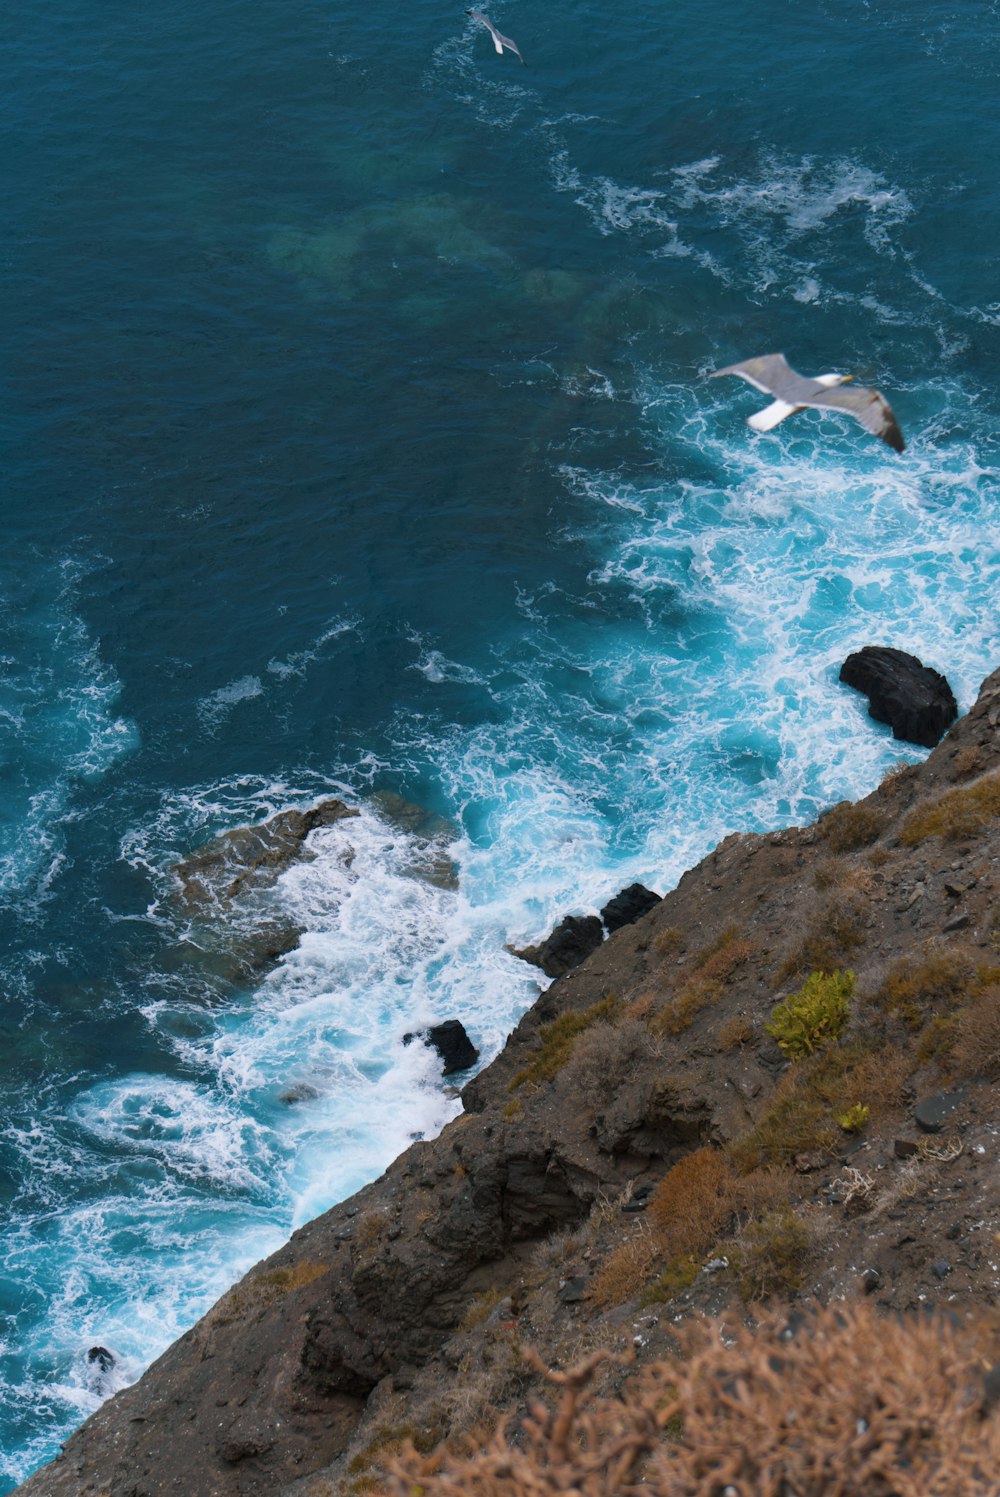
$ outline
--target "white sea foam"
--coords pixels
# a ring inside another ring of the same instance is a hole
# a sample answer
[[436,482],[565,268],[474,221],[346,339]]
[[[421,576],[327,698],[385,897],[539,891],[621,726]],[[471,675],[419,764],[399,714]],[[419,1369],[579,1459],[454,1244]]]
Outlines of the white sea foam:
[[282,679],[294,676],[305,676],[309,666],[322,658],[325,647],[333,641],[357,630],[360,620],[353,618],[336,618],[329,621],[309,646],[305,650],[293,652],[282,659],[272,657],[267,664],[267,672]]
[[248,674],[219,688],[201,699],[198,704],[198,712],[204,726],[210,731],[217,729],[221,722],[236,706],[260,697],[264,694],[263,684],[259,676]]
[[82,782],[99,779],[114,762],[137,747],[135,725],[114,714],[121,683],[103,660],[76,610],[76,592],[83,568],[70,562],[29,576],[19,574],[0,580],[0,610],[3,616],[3,636],[10,641],[0,670],[0,751],[11,771],[4,788],[5,833],[0,840],[0,898],[17,902],[24,915],[47,893],[64,863],[64,826],[73,814],[74,789]]
[[448,659],[441,651],[433,649],[425,649],[419,659],[411,668],[419,672],[429,681],[436,684],[451,682],[467,684],[483,684],[485,678],[473,668]]

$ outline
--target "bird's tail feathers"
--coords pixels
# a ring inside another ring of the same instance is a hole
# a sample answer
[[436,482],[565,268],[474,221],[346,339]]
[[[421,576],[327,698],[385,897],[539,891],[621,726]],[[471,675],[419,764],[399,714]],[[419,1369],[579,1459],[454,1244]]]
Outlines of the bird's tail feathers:
[[759,432],[769,431],[795,412],[802,408],[776,399],[773,403],[748,418],[748,424],[755,430]]

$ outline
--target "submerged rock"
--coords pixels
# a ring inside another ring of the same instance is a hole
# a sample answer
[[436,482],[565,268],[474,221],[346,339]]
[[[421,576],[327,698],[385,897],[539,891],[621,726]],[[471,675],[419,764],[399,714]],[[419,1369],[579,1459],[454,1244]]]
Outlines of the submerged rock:
[[580,916],[568,915],[560,922],[546,939],[538,945],[515,950],[514,954],[523,960],[539,967],[551,978],[559,978],[582,962],[600,946],[605,936],[601,920],[595,916]]
[[403,1036],[403,1045],[408,1045],[415,1038],[421,1038],[425,1044],[436,1049],[443,1063],[443,1075],[447,1076],[467,1069],[473,1065],[479,1056],[479,1051],[472,1043],[461,1021],[450,1019],[419,1033],[410,1032]]
[[601,910],[601,917],[608,932],[612,933],[618,929],[635,922],[654,908],[661,902],[661,897],[639,883],[633,883],[614,896]]
[[934,747],[958,715],[957,703],[949,684],[943,675],[922,663],[917,657],[891,647],[866,646],[861,650],[851,654],[841,668],[839,680],[869,696],[869,714],[877,721],[891,725],[894,738],[930,747]]
[[212,903],[226,903],[251,890],[269,885],[294,861],[311,856],[305,845],[308,835],[317,828],[331,825],[341,820],[358,816],[358,812],[337,799],[329,799],[303,811],[294,809],[281,812],[258,825],[238,828],[222,834],[172,868],[180,884],[181,899],[193,909]]

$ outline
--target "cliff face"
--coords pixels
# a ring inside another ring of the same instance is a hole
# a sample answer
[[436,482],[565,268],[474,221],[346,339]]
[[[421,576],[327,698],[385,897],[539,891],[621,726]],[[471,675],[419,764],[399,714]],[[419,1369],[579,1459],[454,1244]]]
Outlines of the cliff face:
[[[230,1494],[324,1494],[362,1488],[367,1461],[402,1431],[431,1443],[523,1395],[522,1341],[536,1345],[547,1360],[564,1361],[589,1346],[625,1341],[650,1357],[664,1348],[671,1318],[753,1292],[733,1271],[751,1210],[735,1209],[717,1225],[718,1254],[699,1246],[670,1277],[666,1173],[707,1145],[799,1222],[801,1261],[787,1285],[824,1298],[870,1292],[888,1309],[947,1302],[954,1310],[992,1304],[998,1289],[994,1235],[1000,1225],[999,1113],[989,1084],[1000,1068],[1000,671],[987,679],[976,705],[921,767],[902,769],[859,805],[836,808],[813,827],[727,839],[646,917],[616,933],[581,966],[548,988],[518,1026],[500,1057],[464,1089],[465,1112],[434,1141],[414,1144],[377,1182],[307,1226],[231,1291],[133,1386],[103,1405],[51,1464],[18,1489],[23,1497],[226,1497]],[[780,1048],[767,1026],[780,999],[801,990],[810,973],[850,969],[857,975],[846,1028],[824,1042],[826,1060]]]

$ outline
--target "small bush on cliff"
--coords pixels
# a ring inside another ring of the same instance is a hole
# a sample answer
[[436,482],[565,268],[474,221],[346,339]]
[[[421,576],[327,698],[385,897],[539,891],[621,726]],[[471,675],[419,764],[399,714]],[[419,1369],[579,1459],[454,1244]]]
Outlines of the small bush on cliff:
[[687,1155],[671,1168],[659,1183],[650,1198],[648,1213],[665,1257],[671,1257],[705,1250],[712,1245],[720,1229],[728,1220],[734,1208],[733,1192],[738,1177],[733,1165],[720,1150],[706,1146]]
[[849,802],[844,802],[835,806],[822,816],[818,824],[818,830],[834,853],[846,853],[869,845],[877,839],[884,825],[883,817],[873,807]]
[[1000,814],[1000,774],[994,773],[984,777],[968,787],[947,792],[929,807],[916,810],[909,815],[903,824],[900,836],[904,846],[913,847],[930,836],[940,836],[951,841],[975,836],[993,819]]
[[734,927],[728,927],[713,941],[699,952],[691,961],[691,970],[709,981],[724,982],[757,951],[757,946]]
[[954,1023],[954,1036],[951,1048],[951,1063],[960,1075],[987,1077],[993,1079],[1000,1077],[1000,986],[985,987],[958,1010]]
[[1000,968],[982,961],[980,953],[970,948],[957,948],[953,945],[929,945],[920,959],[908,958],[894,964],[871,1001],[901,1018],[911,1028],[916,1030],[944,1011],[949,1011],[1000,982]]
[[850,903],[835,902],[827,906],[813,923],[799,942],[786,957],[776,974],[777,983],[811,970],[829,973],[838,969],[847,954],[861,945],[864,939],[856,908]]
[[794,1058],[810,1055],[839,1037],[847,1022],[855,986],[855,975],[850,971],[828,973],[814,972],[799,991],[775,1007],[766,1028],[786,1056]]
[[666,928],[658,933],[654,940],[654,945],[657,951],[664,957],[675,956],[680,950],[684,943],[684,932],[677,926]]
[[564,1072],[566,1082],[582,1095],[595,1099],[605,1099],[614,1093],[635,1074],[642,1061],[654,1058],[660,1053],[661,1047],[647,1025],[637,1018],[625,1017],[617,1025],[599,1021],[578,1037],[566,1062]]
[[748,1018],[742,1014],[736,1014],[731,1016],[722,1023],[717,1032],[717,1042],[721,1050],[741,1049],[753,1041],[753,1027]]
[[614,993],[582,1012],[566,1012],[550,1023],[540,1026],[540,1049],[525,1068],[516,1074],[510,1083],[509,1090],[513,1091],[525,1084],[539,1084],[543,1081],[553,1079],[562,1069],[568,1060],[578,1036],[598,1022],[613,1023],[622,1013],[622,1003]]
[[736,1276],[741,1294],[746,1301],[751,1302],[788,1294],[802,1287],[805,1276],[805,1265],[813,1237],[805,1221],[787,1205],[768,1213],[758,1221],[750,1223],[742,1232],[730,1255],[730,1264]]
[[699,975],[688,981],[676,996],[653,1014],[648,1022],[651,1033],[660,1038],[675,1036],[687,1030],[702,1010],[718,1002],[723,995],[723,987],[719,981]]
[[841,1129],[851,1134],[860,1132],[868,1122],[870,1111],[868,1104],[858,1102],[854,1104],[843,1112],[836,1115],[836,1120]]
[[330,1271],[330,1264],[304,1260],[291,1266],[253,1271],[229,1291],[218,1303],[210,1313],[218,1323],[224,1324],[267,1308],[285,1295],[309,1284]]

